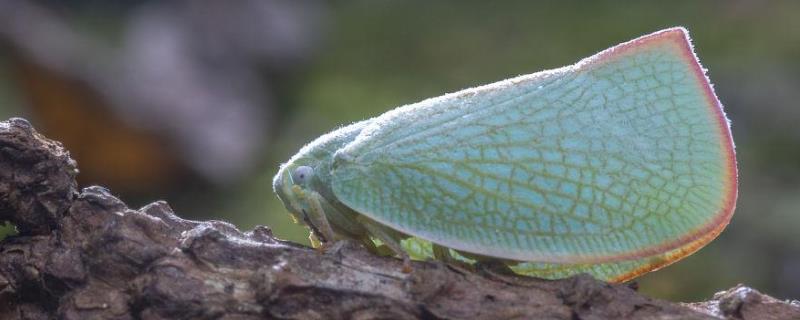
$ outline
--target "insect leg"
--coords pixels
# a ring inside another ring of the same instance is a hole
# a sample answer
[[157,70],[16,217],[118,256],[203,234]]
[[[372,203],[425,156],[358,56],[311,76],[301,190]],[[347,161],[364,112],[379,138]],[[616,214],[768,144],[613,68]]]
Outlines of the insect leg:
[[368,235],[358,241],[363,245],[371,252],[378,255],[383,256],[391,256],[395,255],[395,252],[385,244],[381,244],[380,246],[376,245],[373,240]]
[[310,232],[308,238],[311,244],[312,248],[320,248],[322,247],[322,243],[321,242],[314,232]]
[[432,249],[434,257],[437,260],[445,262],[450,262],[454,261],[454,259],[450,253],[450,252],[449,248],[444,247],[440,245],[434,243],[433,245],[432,243]]
[[305,212],[311,224],[312,229],[315,229],[322,234],[317,236],[323,243],[335,241],[335,234],[329,223],[321,204],[322,197],[319,193],[312,191],[307,191],[306,196],[309,208],[309,212]]
[[474,270],[472,265],[468,262],[460,260],[453,256],[450,249],[446,247],[433,243],[432,246],[433,255],[435,259],[444,263],[451,266],[468,270]]
[[356,218],[367,230],[369,234],[377,238],[403,260],[403,271],[407,273],[411,272],[412,269],[409,255],[403,250],[398,238],[386,231],[386,227],[382,226],[366,217],[360,216]]

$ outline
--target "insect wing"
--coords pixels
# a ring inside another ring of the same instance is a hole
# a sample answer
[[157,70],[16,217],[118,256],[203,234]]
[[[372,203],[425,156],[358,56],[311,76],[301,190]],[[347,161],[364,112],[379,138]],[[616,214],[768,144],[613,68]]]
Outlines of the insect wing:
[[395,109],[372,120],[351,143],[336,152],[332,174],[332,191],[342,203],[369,217],[396,230],[455,249],[504,259],[556,263],[599,263],[640,259],[664,254],[688,245],[702,246],[729,222],[734,207],[737,183],[735,157],[728,123],[712,88],[694,54],[686,31],[678,27],[631,40],[564,68],[523,76],[434,98]]

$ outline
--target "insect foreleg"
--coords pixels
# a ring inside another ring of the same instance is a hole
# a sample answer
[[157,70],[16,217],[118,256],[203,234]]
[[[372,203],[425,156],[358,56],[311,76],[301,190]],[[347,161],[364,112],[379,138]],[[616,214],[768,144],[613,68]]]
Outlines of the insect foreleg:
[[327,217],[321,204],[321,201],[324,201],[323,197],[318,193],[314,191],[307,191],[305,194],[309,208],[308,212],[305,212],[311,227],[321,234],[322,239],[319,239],[322,243],[335,241],[335,234],[328,221]]

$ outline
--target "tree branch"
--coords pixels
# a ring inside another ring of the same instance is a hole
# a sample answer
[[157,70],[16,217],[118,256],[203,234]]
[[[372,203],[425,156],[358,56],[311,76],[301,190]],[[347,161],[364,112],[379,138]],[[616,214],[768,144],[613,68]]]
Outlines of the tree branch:
[[0,219],[16,224],[19,233],[0,242],[0,319],[170,319],[181,318],[204,319],[519,319],[535,318],[558,319],[713,319],[800,318],[800,302],[783,302],[741,286],[716,295],[713,300],[692,304],[680,304],[644,297],[626,285],[612,285],[583,276],[553,281],[496,274],[487,269],[471,272],[433,262],[415,262],[412,274],[403,273],[400,260],[372,255],[354,243],[340,242],[324,253],[274,238],[266,226],[242,233],[229,223],[214,221],[191,221],[178,218],[164,201],[155,202],[135,211],[102,187],[92,186],[77,192],[76,165],[59,143],[43,138],[22,118],[0,122]]

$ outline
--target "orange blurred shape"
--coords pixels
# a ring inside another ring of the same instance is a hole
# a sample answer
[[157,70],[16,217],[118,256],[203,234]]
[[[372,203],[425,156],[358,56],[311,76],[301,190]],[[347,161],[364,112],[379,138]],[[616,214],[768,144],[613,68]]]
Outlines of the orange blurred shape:
[[27,100],[32,122],[37,129],[48,137],[62,142],[77,162],[81,173],[78,178],[81,185],[98,184],[110,187],[118,192],[144,192],[166,186],[185,171],[175,154],[166,142],[154,134],[132,127],[121,120],[98,94],[87,85],[78,80],[36,64],[18,55],[13,55],[13,70],[23,95]]

